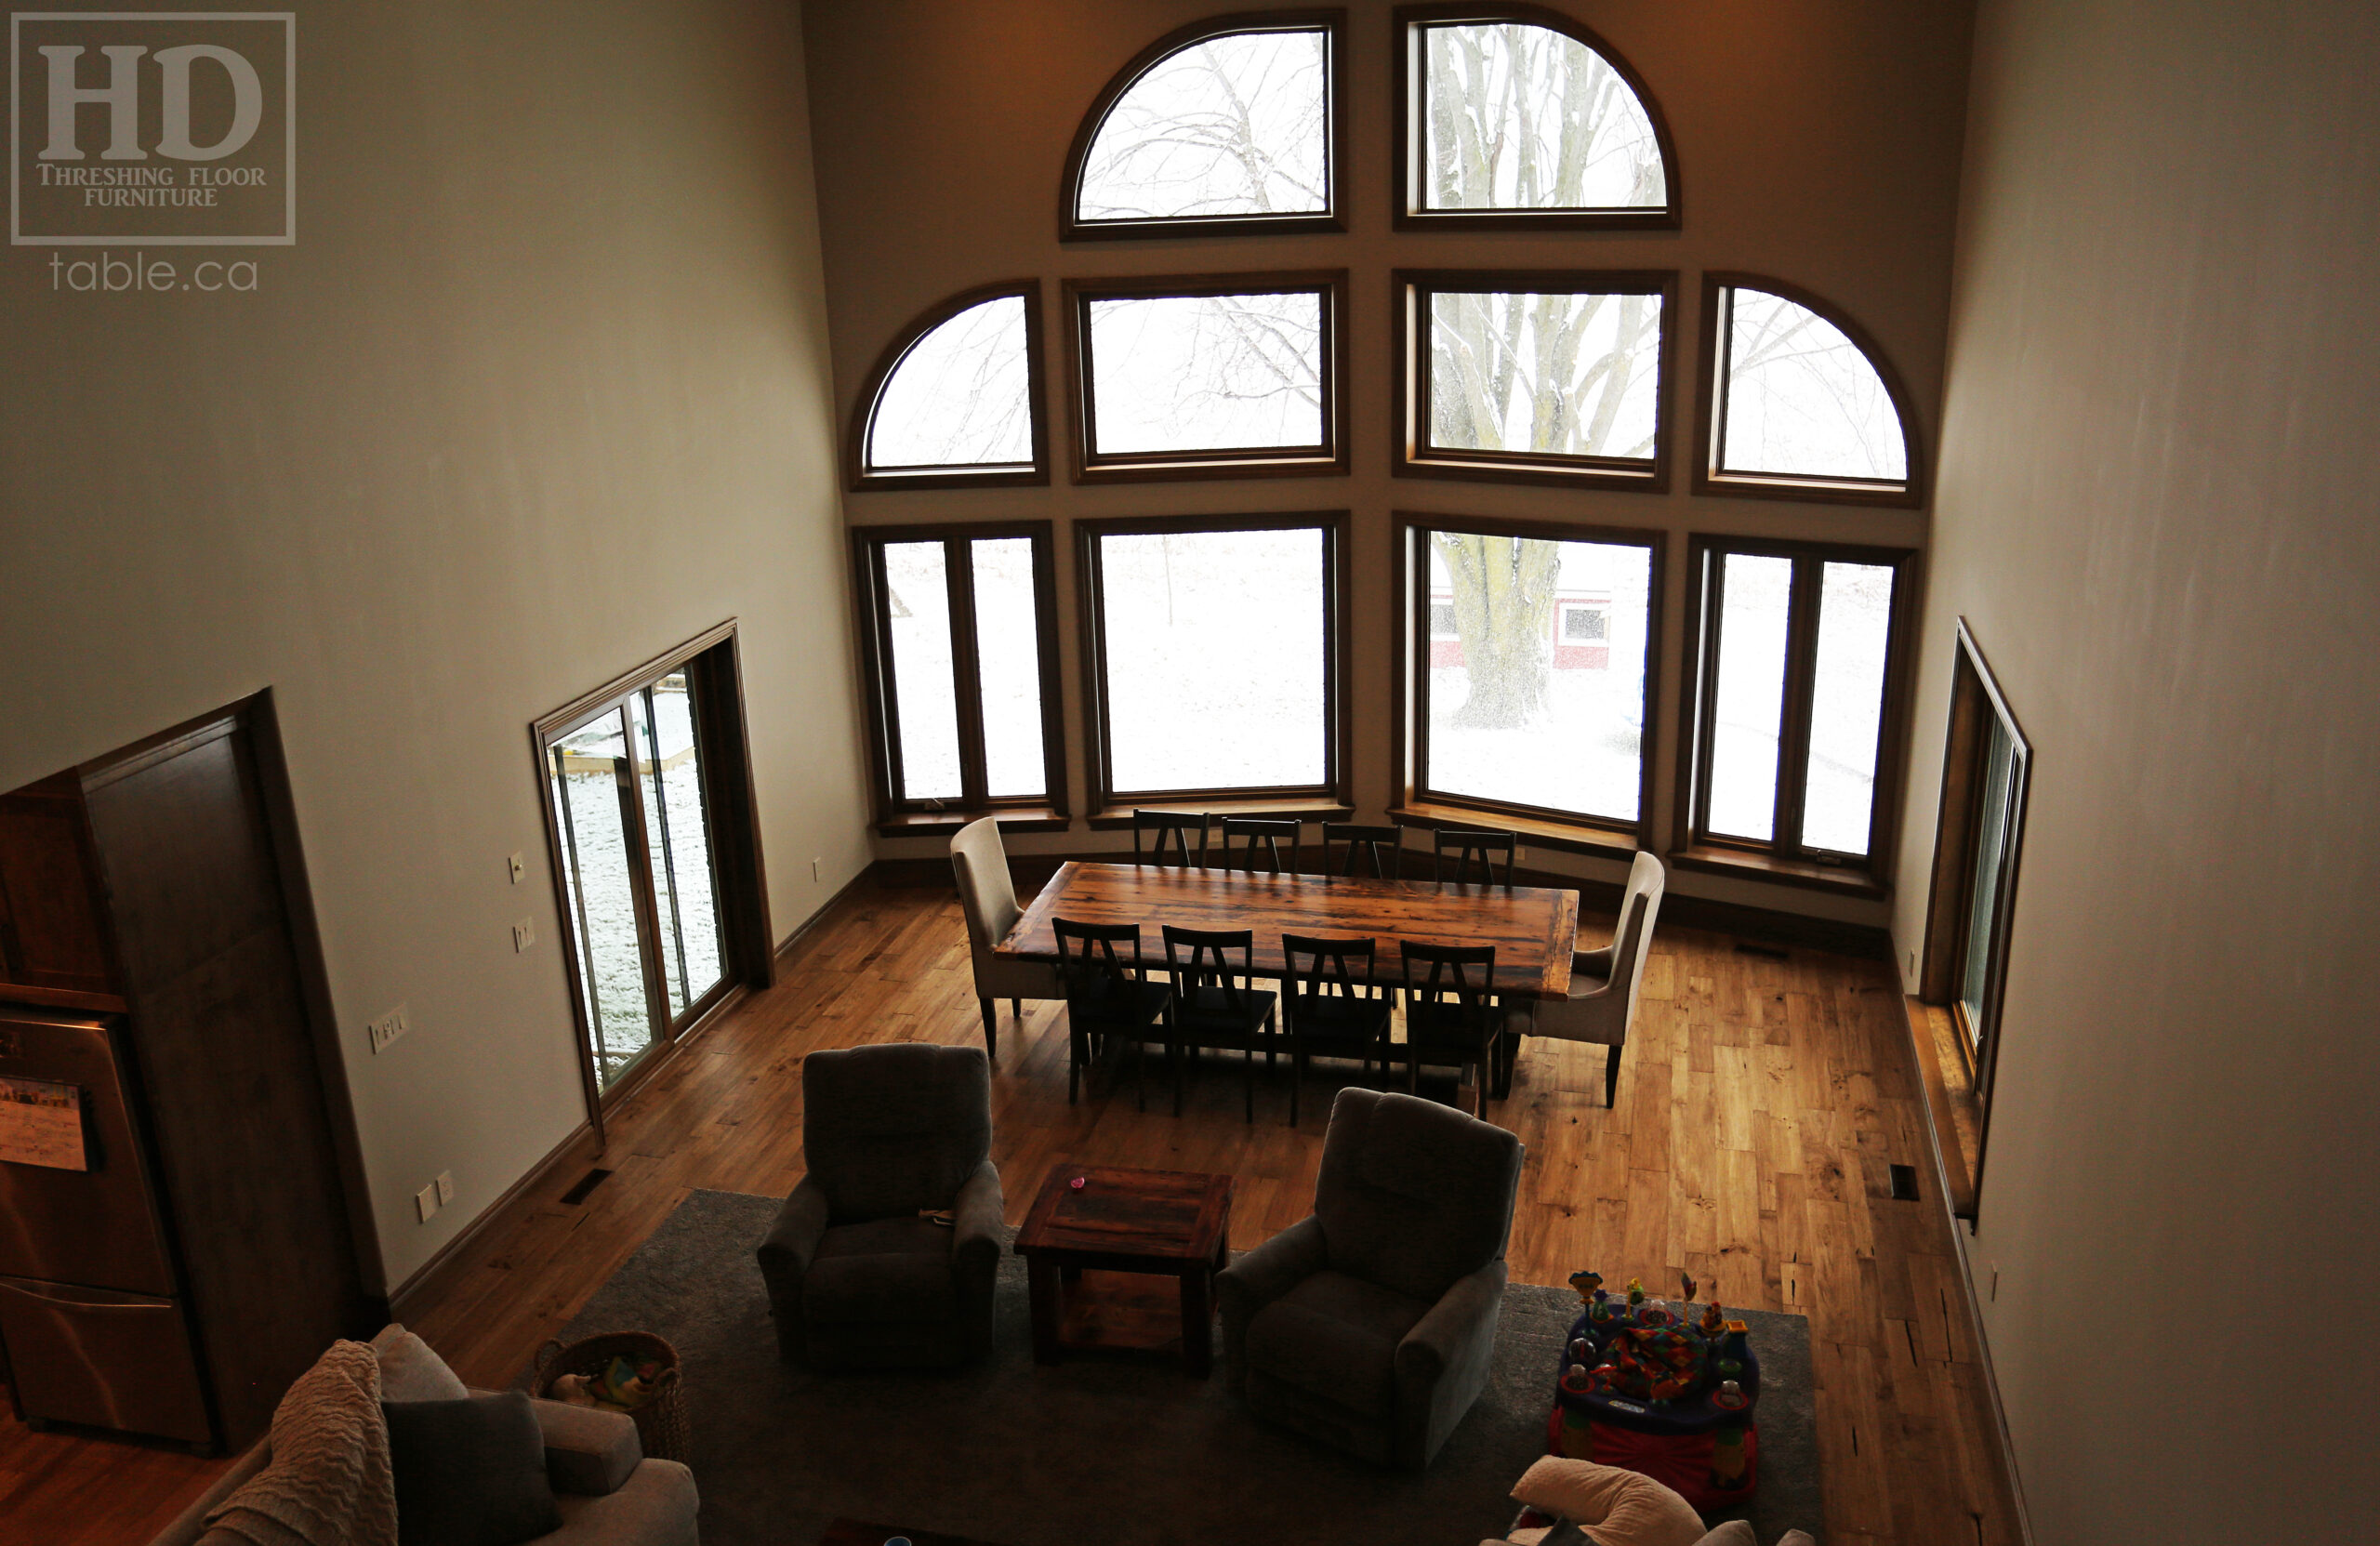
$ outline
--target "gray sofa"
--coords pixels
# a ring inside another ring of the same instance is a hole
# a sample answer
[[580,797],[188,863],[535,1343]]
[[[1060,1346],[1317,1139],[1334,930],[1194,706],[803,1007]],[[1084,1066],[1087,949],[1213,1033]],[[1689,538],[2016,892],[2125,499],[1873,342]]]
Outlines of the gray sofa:
[[[540,1400],[531,1403],[545,1440],[548,1474],[563,1524],[561,1528],[535,1539],[531,1546],[698,1546],[698,1495],[691,1473],[683,1464],[643,1457],[633,1420],[622,1414]],[[451,1399],[468,1393],[460,1381],[421,1341],[390,1324],[370,1344],[381,1360],[382,1397],[389,1401]],[[205,1516],[271,1461],[269,1438],[241,1456],[217,1484],[152,1540],[151,1546],[246,1546],[245,1538],[206,1529]]]
[[1487,1381],[1507,1274],[1504,1257],[1524,1147],[1512,1133],[1430,1101],[1350,1087],[1337,1096],[1326,1139],[1312,1215],[1232,1263],[1218,1278],[1228,1381],[1256,1414],[1378,1463],[1413,1471],[1427,1466]]
[[[994,1282],[1001,1247],[1003,1200],[998,1170],[990,1159],[989,1064],[983,1050],[899,1043],[811,1053],[803,1063],[806,1175],[787,1198],[758,1254],[783,1357],[814,1368],[933,1368],[974,1362],[991,1347]],[[954,1222],[945,1225],[920,1216],[924,1210],[948,1210]]]

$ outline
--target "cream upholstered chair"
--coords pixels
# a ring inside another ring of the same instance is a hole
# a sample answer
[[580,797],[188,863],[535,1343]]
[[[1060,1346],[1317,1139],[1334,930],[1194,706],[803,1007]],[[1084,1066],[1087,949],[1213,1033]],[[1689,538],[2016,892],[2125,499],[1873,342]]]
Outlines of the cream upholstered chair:
[[1603,1045],[1609,1049],[1606,1078],[1606,1106],[1614,1102],[1623,1046],[1633,1019],[1649,943],[1665,887],[1665,871],[1658,858],[1640,852],[1633,861],[1613,944],[1596,950],[1574,952],[1569,995],[1565,1000],[1514,1004],[1523,1011],[1513,1024],[1514,1032]]
[[1059,999],[1065,997],[1054,965],[997,958],[992,950],[1022,917],[996,819],[987,816],[964,826],[952,839],[951,856],[969,935],[973,973],[988,1056],[997,1059],[997,998],[1011,998],[1012,1012],[1021,1019],[1023,999]]

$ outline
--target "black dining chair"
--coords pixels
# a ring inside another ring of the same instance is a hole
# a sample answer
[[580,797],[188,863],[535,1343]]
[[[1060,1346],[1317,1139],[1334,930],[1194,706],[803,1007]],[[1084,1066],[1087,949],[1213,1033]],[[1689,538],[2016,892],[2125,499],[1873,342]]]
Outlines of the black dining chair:
[[[1418,1091],[1419,1071],[1423,1064],[1458,1067],[1460,1078],[1469,1078],[1476,1068],[1483,1113],[1486,1100],[1502,1095],[1502,1064],[1507,1054],[1506,1011],[1495,1002],[1491,991],[1496,950],[1494,945],[1451,947],[1400,940],[1406,1025],[1408,1093]],[[1417,981],[1417,969],[1427,968],[1426,977]]]
[[[1170,1045],[1164,1028],[1172,992],[1166,984],[1146,982],[1139,925],[1100,925],[1052,918],[1069,1019],[1069,1104],[1076,1103],[1082,1071],[1101,1055],[1110,1037],[1132,1041],[1136,1106],[1145,1110],[1141,1067],[1148,1042]],[[1117,948],[1118,945],[1130,945],[1129,961]]]
[[1370,1079],[1375,1058],[1386,1073],[1393,1001],[1375,975],[1375,941],[1368,939],[1308,936],[1285,933],[1282,937],[1285,968],[1283,1016],[1291,1053],[1290,1123],[1298,1125],[1300,1088],[1313,1056],[1361,1059],[1365,1079]]
[[[1302,823],[1288,819],[1224,817],[1219,824],[1223,869],[1257,871],[1260,850],[1270,874],[1298,873],[1302,867]],[[1288,844],[1289,862],[1284,866],[1281,844]],[[1241,844],[1235,852],[1235,839]]]
[[[1165,865],[1170,848],[1179,867],[1206,867],[1210,817],[1205,813],[1185,813],[1136,808],[1132,813],[1132,837],[1134,863]],[[1150,835],[1151,845],[1144,853],[1143,844],[1144,833]],[[1196,833],[1197,855],[1192,855],[1190,839]]]
[[1264,1050],[1270,1064],[1274,1056],[1276,994],[1251,988],[1253,931],[1196,931],[1169,925],[1162,929],[1172,994],[1166,1014],[1170,1031],[1169,1052],[1175,1064],[1175,1116],[1182,1112],[1184,1074],[1189,1053],[1198,1049],[1242,1050],[1245,1068],[1247,1120],[1253,1121],[1254,1051]]
[[[1325,823],[1322,828],[1324,874],[1357,877],[1359,862],[1368,864],[1373,878],[1397,879],[1401,868],[1402,829],[1395,826]],[[1333,860],[1333,844],[1345,844],[1340,858]]]
[[[1518,836],[1514,832],[1484,829],[1438,827],[1433,830],[1434,866],[1433,877],[1436,882],[1470,883],[1474,859],[1482,883],[1511,887]],[[1496,856],[1501,859],[1502,874],[1500,881],[1496,873]],[[1448,874],[1450,854],[1455,860]]]

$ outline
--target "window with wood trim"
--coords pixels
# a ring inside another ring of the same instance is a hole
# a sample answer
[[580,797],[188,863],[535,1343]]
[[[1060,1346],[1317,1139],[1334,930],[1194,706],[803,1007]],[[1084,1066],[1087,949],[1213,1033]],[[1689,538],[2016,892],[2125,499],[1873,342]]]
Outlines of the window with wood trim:
[[1701,358],[1705,374],[1698,384],[1698,437],[1701,444],[1694,477],[1696,492],[1913,508],[1923,502],[1914,421],[1906,393],[1882,351],[1848,316],[1798,287],[1757,276],[1716,272],[1704,275]]
[[1075,471],[1078,482],[1344,472],[1346,457],[1340,396],[1346,370],[1345,272],[1226,275],[1066,282],[1076,428]]
[[1041,421],[1040,284],[1029,279],[979,287],[939,303],[905,328],[873,369],[861,397],[849,448],[852,489],[1032,485],[1049,482],[1046,433]]
[[1407,710],[1413,800],[1641,834],[1650,807],[1650,694],[1656,676],[1661,540],[1656,533],[1606,531],[1547,523],[1406,516],[1410,701]]
[[1156,518],[1078,522],[1085,654],[1091,689],[1094,797],[1097,806],[1201,798],[1342,799],[1345,512],[1183,519]]
[[1886,784],[1884,762],[1898,674],[1896,645],[1911,555],[1908,551],[1697,536],[1691,548],[1688,623],[1695,673],[1690,691],[1694,734],[1686,764],[1690,845],[1684,857],[1765,856],[1812,876],[1836,869],[1872,878],[1881,872]]
[[1611,46],[1578,20],[1552,9],[1524,5],[1475,7],[1458,5],[1410,6],[1397,10],[1397,227],[1451,226],[1560,229],[1675,229],[1681,208],[1674,152],[1659,109],[1639,76]]
[[915,818],[1004,810],[1065,813],[1063,738],[1058,703],[1051,535],[1048,522],[960,526],[864,527],[853,532],[877,770],[879,821],[890,827],[915,824]]
[[1100,95],[1078,130],[1067,160],[1062,239],[1269,233],[1344,230],[1337,167],[1345,15],[1342,9],[1226,16],[1196,22],[1164,37],[1130,62]]
[[1401,271],[1397,275],[1398,474],[1613,486],[1657,492],[1666,489],[1665,415],[1669,319],[1675,275],[1662,271]]

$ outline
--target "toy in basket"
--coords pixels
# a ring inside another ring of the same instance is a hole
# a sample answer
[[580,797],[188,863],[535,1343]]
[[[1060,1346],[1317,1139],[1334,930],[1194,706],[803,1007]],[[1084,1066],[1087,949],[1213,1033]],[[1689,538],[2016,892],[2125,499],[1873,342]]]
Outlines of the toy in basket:
[[542,1345],[534,1365],[536,1392],[545,1398],[627,1413],[634,1420],[645,1456],[681,1462],[689,1460],[690,1442],[678,1353],[667,1340],[648,1332],[623,1332],[589,1338],[566,1346],[551,1339]]
[[1624,1302],[1605,1290],[1601,1275],[1583,1270],[1567,1280],[1583,1302],[1559,1361],[1548,1435],[1548,1452],[1638,1472],[1661,1481],[1705,1513],[1748,1500],[1756,1489],[1758,1363],[1747,1342],[1748,1324],[1725,1316],[1714,1297],[1696,1314],[1697,1284],[1684,1277],[1682,1301],[1674,1307],[1646,1295],[1639,1281],[1631,1280]]

